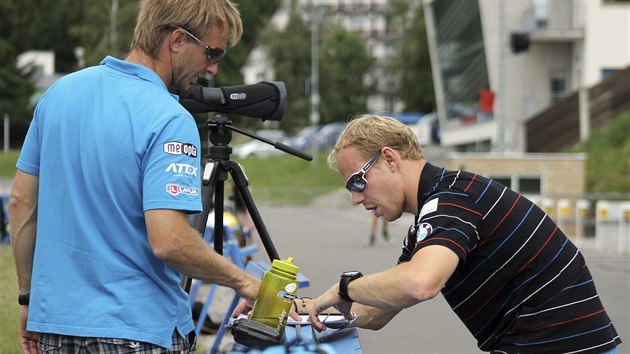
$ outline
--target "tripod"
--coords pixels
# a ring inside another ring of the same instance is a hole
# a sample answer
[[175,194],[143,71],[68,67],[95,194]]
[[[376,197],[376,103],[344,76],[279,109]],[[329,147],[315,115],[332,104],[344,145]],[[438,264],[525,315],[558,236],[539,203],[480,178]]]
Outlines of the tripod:
[[[209,120],[203,126],[208,129],[208,136],[211,143],[208,155],[204,157],[205,163],[202,180],[202,212],[189,216],[189,224],[202,235],[204,235],[209,213],[213,206],[212,200],[214,196],[214,249],[218,254],[223,254],[223,240],[224,236],[223,221],[225,183],[229,174],[232,178],[236,187],[236,192],[242,198],[255,226],[270,260],[279,259],[278,254],[248,188],[248,181],[240,165],[236,162],[229,160],[232,149],[229,145],[232,135],[232,130],[272,145],[278,149],[309,161],[313,157],[282,143],[272,141],[232,126],[231,122],[226,114],[217,114],[214,120]],[[186,292],[190,291],[192,279],[185,275],[182,278],[182,286]]]

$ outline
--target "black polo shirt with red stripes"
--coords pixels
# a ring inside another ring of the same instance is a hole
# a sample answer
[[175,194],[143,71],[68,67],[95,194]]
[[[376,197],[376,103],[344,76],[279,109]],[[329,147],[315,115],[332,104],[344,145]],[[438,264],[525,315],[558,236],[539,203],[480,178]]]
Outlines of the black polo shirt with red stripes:
[[582,254],[550,217],[530,200],[495,181],[476,174],[462,171],[451,171],[426,163],[422,171],[418,196],[420,211],[405,240],[399,262],[406,262],[421,248],[431,245],[445,246],[458,255],[460,263],[441,292],[453,310],[477,340],[480,350],[510,353],[601,353],[616,347],[621,341],[601,302]]

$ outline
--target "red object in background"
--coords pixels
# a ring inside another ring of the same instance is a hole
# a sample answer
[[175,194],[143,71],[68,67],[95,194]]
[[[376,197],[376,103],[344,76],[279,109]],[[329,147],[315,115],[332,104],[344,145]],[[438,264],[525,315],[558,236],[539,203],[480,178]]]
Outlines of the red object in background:
[[495,93],[487,89],[481,88],[479,94],[479,112],[491,115],[493,114],[493,106],[495,98]]

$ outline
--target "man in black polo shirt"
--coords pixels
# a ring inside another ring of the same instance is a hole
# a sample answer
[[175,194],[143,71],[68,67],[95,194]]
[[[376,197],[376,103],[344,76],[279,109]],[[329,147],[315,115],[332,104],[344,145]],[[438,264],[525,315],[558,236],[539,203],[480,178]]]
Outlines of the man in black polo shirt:
[[415,222],[409,229],[397,267],[378,273],[363,276],[360,272],[347,272],[329,290],[313,301],[309,317],[317,330],[326,328],[316,316],[329,306],[335,306],[349,319],[353,318],[351,326],[373,329],[381,328],[403,309],[433,298],[440,292],[476,339],[481,350],[496,353],[616,353],[616,347],[621,341],[599,298],[591,275],[579,250],[541,209],[521,195],[490,179],[465,171],[450,171],[427,163],[413,131],[393,118],[366,115],[352,120],[340,136],[328,158],[329,165],[339,171],[352,195],[352,203],[359,204],[390,221],[397,219],[405,212],[415,214]]

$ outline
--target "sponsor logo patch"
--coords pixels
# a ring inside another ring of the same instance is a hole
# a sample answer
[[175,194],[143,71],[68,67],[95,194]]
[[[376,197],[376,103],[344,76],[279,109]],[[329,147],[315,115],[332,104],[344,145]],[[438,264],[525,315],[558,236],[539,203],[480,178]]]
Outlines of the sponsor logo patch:
[[163,151],[168,154],[175,155],[184,155],[195,158],[197,157],[197,148],[194,144],[178,142],[168,142],[163,144]]
[[199,194],[199,189],[196,187],[187,186],[171,183],[170,183],[166,185],[166,191],[170,194],[174,196],[182,194],[195,196]]
[[439,197],[434,199],[426,203],[422,208],[420,213],[419,218],[422,218],[424,215],[437,211],[438,201]]
[[176,176],[197,176],[198,167],[192,165],[179,163],[172,163],[166,168],[165,172],[169,173],[169,172],[174,174]]
[[432,233],[433,229],[432,227],[433,226],[428,223],[421,223],[419,227],[417,233],[416,242],[419,242],[423,240]]

